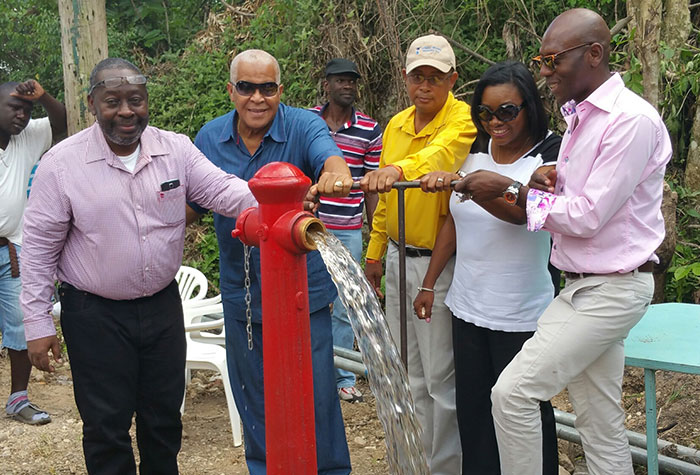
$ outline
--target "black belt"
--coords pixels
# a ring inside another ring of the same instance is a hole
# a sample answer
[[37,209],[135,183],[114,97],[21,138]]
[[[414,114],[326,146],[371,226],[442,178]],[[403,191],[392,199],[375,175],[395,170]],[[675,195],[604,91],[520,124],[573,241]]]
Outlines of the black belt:
[[11,278],[18,278],[20,274],[18,258],[17,257],[16,249],[13,243],[6,238],[0,236],[0,248],[6,245],[8,246],[11,274]]
[[[567,279],[574,279],[606,275],[613,275],[611,274],[606,274],[584,273],[577,273],[565,271],[564,274]],[[635,270],[639,272],[653,272],[654,262],[648,261],[640,266]],[[618,275],[623,275],[622,273]]]
[[[407,257],[430,257],[432,254],[432,250],[423,248],[407,247],[405,248]],[[389,241],[398,248],[398,244],[392,239]]]
[[177,287],[178,284],[176,280],[174,280],[164,288],[154,294],[141,297],[136,297],[133,299],[119,300],[115,300],[104,297],[78,288],[66,282],[61,282],[59,288],[59,295],[63,295],[65,291],[73,292],[82,294],[86,296],[91,296],[96,297],[100,299],[111,301],[136,301],[148,299],[156,296],[162,292],[166,291],[173,286]]

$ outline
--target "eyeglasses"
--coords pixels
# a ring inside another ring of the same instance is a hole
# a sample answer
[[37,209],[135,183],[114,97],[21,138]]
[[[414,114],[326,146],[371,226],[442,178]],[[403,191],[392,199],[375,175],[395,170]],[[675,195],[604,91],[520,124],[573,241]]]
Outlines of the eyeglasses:
[[234,84],[237,93],[243,96],[252,96],[257,89],[264,97],[271,97],[277,94],[280,85],[274,82],[267,82],[259,84],[246,81],[239,81]]
[[436,86],[443,82],[451,76],[453,70],[449,70],[445,75],[439,76],[441,75],[425,76],[419,73],[411,73],[407,74],[408,81],[412,84],[417,85],[421,84],[427,80],[428,84],[432,86]]
[[556,69],[557,58],[562,55],[566,53],[582,47],[592,46],[595,43],[583,43],[553,54],[543,56],[541,55],[536,56],[531,59],[532,65],[537,68],[540,68],[542,64],[553,71]]
[[146,76],[140,75],[130,75],[132,76],[116,77],[107,78],[94,84],[89,90],[88,95],[91,95],[95,88],[102,86],[109,88],[113,88],[121,86],[124,83],[135,85],[141,85],[146,84],[147,80]]
[[484,105],[478,105],[478,116],[481,121],[486,122],[490,122],[494,116],[502,122],[509,122],[515,120],[519,114],[519,113],[525,106],[524,102],[519,106],[512,104],[505,104],[500,106],[494,111]]

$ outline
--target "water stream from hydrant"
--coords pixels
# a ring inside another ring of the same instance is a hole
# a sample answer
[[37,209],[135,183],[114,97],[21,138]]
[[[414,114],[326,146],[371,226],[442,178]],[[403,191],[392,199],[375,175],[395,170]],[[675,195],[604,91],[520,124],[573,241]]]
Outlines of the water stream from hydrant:
[[425,454],[420,439],[420,426],[417,419],[408,383],[408,378],[397,349],[390,335],[389,329],[374,290],[365,277],[362,269],[342,243],[333,234],[311,230],[309,235],[319,250],[337,288],[341,300],[348,310],[348,314],[368,375],[370,387],[376,399],[377,412],[384,429],[389,471],[395,475],[429,475]]

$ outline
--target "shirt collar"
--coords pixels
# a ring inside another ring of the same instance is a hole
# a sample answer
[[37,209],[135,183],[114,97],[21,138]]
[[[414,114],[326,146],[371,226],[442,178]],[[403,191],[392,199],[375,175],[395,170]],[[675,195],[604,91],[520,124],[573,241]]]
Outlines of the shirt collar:
[[564,104],[561,108],[562,115],[566,119],[571,116],[577,114],[577,108],[585,107],[585,104],[589,104],[606,112],[610,112],[613,108],[615,102],[619,94],[625,87],[622,79],[618,73],[614,73],[611,77],[602,84],[585,99],[577,105],[573,99]]
[[[349,124],[346,122],[344,123],[343,128],[349,128],[356,124],[358,120],[357,113],[356,109],[352,106],[351,114]],[[318,112],[319,116],[323,118],[323,114],[329,104],[329,101],[322,106]]]
[[401,130],[417,137],[432,135],[438,128],[444,124],[447,114],[457,100],[454,97],[452,92],[450,91],[447,99],[441,108],[435,116],[419,133],[415,133],[415,106],[411,106],[410,111],[405,118],[404,122],[400,126]]
[[[96,121],[86,132],[90,134],[86,149],[85,163],[90,163],[101,160],[105,160],[109,165],[114,166],[119,160],[116,155],[110,148],[99,125]],[[145,163],[150,163],[155,156],[167,155],[169,153],[166,147],[159,141],[154,128],[148,125],[140,137],[141,152],[140,157],[145,157]],[[138,171],[141,167],[137,161],[137,166],[134,172]]]
[[[272,125],[263,138],[263,142],[267,136],[274,141],[279,143],[283,143],[287,141],[287,137],[285,125],[286,105],[282,103],[280,103]],[[234,126],[237,122],[238,118],[238,112],[234,109],[226,119],[222,132],[219,138],[219,142],[225,142],[231,139],[237,142],[238,140],[238,132]]]
[[606,112],[611,112],[620,93],[625,87],[623,80],[618,73],[614,73],[611,77],[602,84],[592,93],[584,101]]

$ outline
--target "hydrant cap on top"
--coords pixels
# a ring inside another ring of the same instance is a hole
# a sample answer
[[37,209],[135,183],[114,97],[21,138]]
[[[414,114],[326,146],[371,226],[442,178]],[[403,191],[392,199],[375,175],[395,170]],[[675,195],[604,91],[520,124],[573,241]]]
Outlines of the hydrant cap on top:
[[264,203],[298,202],[301,204],[311,183],[310,179],[294,165],[284,162],[273,162],[264,166],[257,171],[252,179],[249,180],[249,187],[259,203]]

